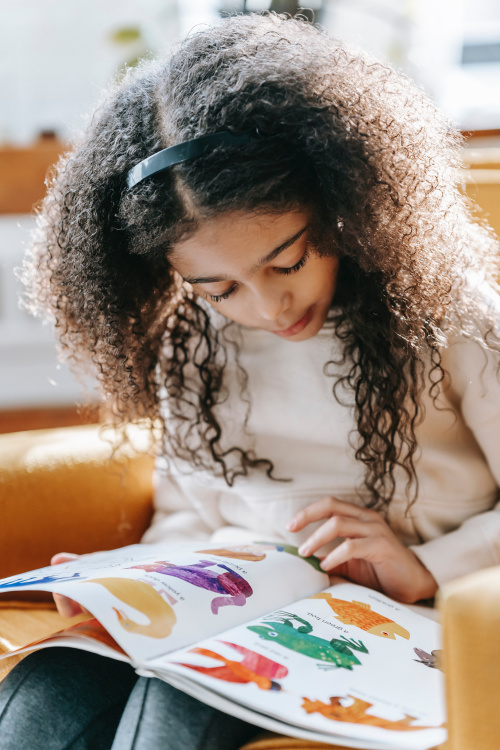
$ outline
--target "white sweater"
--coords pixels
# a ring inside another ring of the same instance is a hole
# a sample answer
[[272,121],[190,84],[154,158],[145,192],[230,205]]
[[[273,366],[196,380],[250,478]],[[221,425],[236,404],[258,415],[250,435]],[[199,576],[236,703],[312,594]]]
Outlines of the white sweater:
[[[272,481],[260,470],[238,478],[231,488],[223,480],[201,472],[193,473],[183,464],[167,465],[160,458],[155,475],[155,515],[142,541],[157,542],[188,538],[221,541],[280,540],[299,546],[319,524],[313,524],[297,534],[286,531],[286,523],[303,507],[328,495],[363,504],[363,465],[354,459],[355,423],[352,407],[339,404],[332,394],[333,379],[322,372],[325,362],[339,355],[339,344],[325,328],[314,338],[301,342],[290,342],[265,332],[233,326],[241,345],[240,362],[247,372],[251,406],[246,435],[241,428],[244,406],[234,388],[225,404],[217,407],[225,446],[253,447],[258,457],[273,460],[275,476],[292,480],[287,482]],[[403,475],[397,474],[397,493],[391,504],[388,520],[396,535],[416,553],[440,585],[453,578],[500,563],[500,424],[500,391],[499,358],[485,352],[479,344],[463,337],[442,351],[442,364],[451,377],[435,405],[428,394],[424,395],[425,419],[417,429],[419,452],[416,465],[419,487],[418,498],[407,514]],[[500,298],[489,291],[487,295],[500,320]]]

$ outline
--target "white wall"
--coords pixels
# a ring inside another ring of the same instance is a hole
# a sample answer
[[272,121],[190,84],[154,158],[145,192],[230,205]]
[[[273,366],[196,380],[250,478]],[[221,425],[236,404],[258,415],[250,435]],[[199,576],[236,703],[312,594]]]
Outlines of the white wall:
[[[83,116],[92,110],[99,94],[127,60],[147,52],[160,53],[197,26],[212,22],[227,0],[0,0],[0,140],[22,143],[30,141],[42,130],[56,130],[61,136],[69,138],[81,127]],[[500,120],[500,64],[490,66],[461,66],[459,60],[463,38],[500,40],[500,6],[497,0],[326,0],[323,23],[332,34],[354,42],[406,70],[434,96],[456,123],[464,127],[497,127]],[[127,45],[113,41],[113,33],[127,27],[138,28],[142,38]]]
[[464,41],[500,41],[500,3],[496,0],[331,0],[328,4],[324,24],[332,34],[362,47],[380,59],[390,62],[410,75],[437,103],[454,125],[465,130],[500,128],[500,63],[461,65],[462,45]]
[[25,247],[35,220],[28,216],[0,216],[0,409],[45,405],[72,404],[80,398],[80,387],[66,365],[58,362],[56,355],[55,341],[51,330],[20,307],[18,302],[21,291],[21,285],[14,275],[14,269],[21,265]]
[[[162,53],[198,22],[216,18],[215,4],[205,0],[177,3],[176,0],[32,0],[0,0],[0,141],[21,145],[32,142],[42,130],[53,130],[63,139],[70,140],[81,127],[85,116],[92,111],[101,93],[127,61],[150,52]],[[20,266],[34,221],[31,216],[0,216],[0,409],[73,403],[79,399],[80,387],[67,366],[58,362],[54,337],[50,329],[21,309],[18,302],[21,286],[14,276],[14,268]],[[139,29],[140,38],[127,44],[118,44],[112,37],[116,31],[127,27]]]
[[[176,0],[0,0],[0,140],[22,143],[32,141],[40,130],[55,130],[66,139],[82,126],[82,116],[91,111],[102,90],[127,60],[151,50],[157,53],[169,47],[179,34]],[[142,38],[127,45],[112,41],[113,32],[126,27],[137,27]]]

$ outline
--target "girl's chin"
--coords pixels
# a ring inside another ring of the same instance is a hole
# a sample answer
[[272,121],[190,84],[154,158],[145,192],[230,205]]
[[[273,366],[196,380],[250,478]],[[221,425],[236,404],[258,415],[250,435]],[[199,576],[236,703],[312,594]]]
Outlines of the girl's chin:
[[314,326],[309,326],[300,333],[286,340],[293,342],[299,342],[307,340],[314,337],[318,333],[322,326]]

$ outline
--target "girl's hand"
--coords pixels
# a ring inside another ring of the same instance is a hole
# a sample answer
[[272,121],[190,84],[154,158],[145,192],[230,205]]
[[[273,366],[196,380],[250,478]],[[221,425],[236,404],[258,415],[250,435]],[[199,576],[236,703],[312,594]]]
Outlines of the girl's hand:
[[401,543],[378,512],[328,497],[310,505],[295,515],[287,525],[288,531],[297,532],[311,523],[327,519],[299,548],[299,555],[308,556],[332,540],[342,540],[339,545],[322,560],[321,566],[327,573],[344,576],[354,582],[379,590],[402,602],[409,603],[435,596],[438,587],[434,578],[413,552]]
[[[73,600],[59,593],[53,593],[53,597],[58,611],[61,616],[70,618],[82,613],[87,614],[91,617],[93,616],[79,604]],[[58,553],[51,558],[51,566],[78,559],[79,555],[71,553]]]

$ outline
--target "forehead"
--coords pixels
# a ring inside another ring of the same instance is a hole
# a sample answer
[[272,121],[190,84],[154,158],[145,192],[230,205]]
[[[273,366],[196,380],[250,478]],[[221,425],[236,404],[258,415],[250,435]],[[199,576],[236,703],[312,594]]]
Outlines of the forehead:
[[277,247],[299,231],[310,221],[310,209],[297,209],[283,212],[251,212],[237,211],[225,213],[217,217],[203,221],[192,235],[176,244],[169,254],[169,261],[181,275],[205,275],[205,272],[222,272],[230,268],[242,268],[251,265]]

